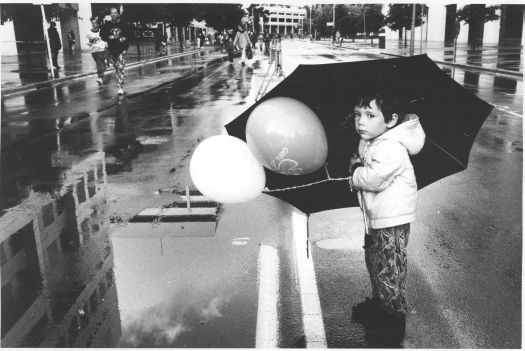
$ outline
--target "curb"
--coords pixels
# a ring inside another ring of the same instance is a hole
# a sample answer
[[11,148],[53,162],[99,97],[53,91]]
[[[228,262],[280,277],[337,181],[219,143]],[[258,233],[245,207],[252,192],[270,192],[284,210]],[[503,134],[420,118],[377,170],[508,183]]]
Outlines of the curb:
[[[474,70],[478,71],[482,71],[494,73],[504,75],[508,75],[519,78],[523,79],[523,73],[519,72],[501,69],[496,69],[478,66],[469,65],[465,64],[451,62],[436,60],[432,60],[437,64],[445,65],[455,67]],[[400,57],[407,57],[407,56],[389,53],[385,52],[381,52],[380,54],[389,56]]]
[[[436,64],[444,65],[466,69],[493,73],[501,75],[505,75],[520,78],[520,80],[523,80],[523,72],[519,72],[501,69],[496,69],[479,66],[476,66],[458,63],[443,61],[439,60],[435,60],[431,58]],[[341,48],[353,50],[363,53],[380,56],[383,55],[397,57],[408,57],[404,55],[395,54],[382,51],[380,52],[369,52],[370,48],[348,47],[341,47]],[[323,45],[328,46],[328,43],[316,43]]]
[[[71,75],[48,81],[33,83],[21,86],[10,88],[5,88],[1,90],[1,95],[6,96],[13,95],[19,93],[25,93],[33,90],[37,90],[56,86],[60,84],[79,79],[94,76],[96,76],[97,72],[89,72],[85,73],[82,73]],[[125,67],[125,71],[126,70],[139,66],[153,63],[170,59],[189,55],[201,52],[201,50],[193,50],[185,52],[178,53],[167,56],[159,57],[137,62],[131,63]],[[107,70],[104,72],[112,72],[112,70]]]

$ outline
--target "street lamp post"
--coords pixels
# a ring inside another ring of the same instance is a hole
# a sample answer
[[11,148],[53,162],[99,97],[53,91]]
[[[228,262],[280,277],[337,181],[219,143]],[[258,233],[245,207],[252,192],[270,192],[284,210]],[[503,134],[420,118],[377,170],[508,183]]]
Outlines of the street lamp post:
[[255,32],[255,21],[254,12],[254,8],[252,8],[252,31]]

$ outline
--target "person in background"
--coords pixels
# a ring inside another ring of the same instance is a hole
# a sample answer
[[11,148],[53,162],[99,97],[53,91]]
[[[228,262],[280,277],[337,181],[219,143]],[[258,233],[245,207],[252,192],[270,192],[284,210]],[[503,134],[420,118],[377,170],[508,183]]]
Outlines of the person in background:
[[48,36],[50,44],[50,47],[52,59],[52,64],[54,69],[60,69],[60,65],[59,67],[57,62],[58,54],[58,53],[62,47],[60,37],[56,28],[56,23],[52,20],[48,29]]
[[234,50],[235,52],[234,42],[235,38],[234,37],[233,32],[229,32],[231,33],[226,33],[226,36],[224,41],[225,45],[225,48],[228,54],[228,58],[231,66],[232,64],[233,66]]
[[110,10],[111,20],[102,26],[100,34],[101,39],[107,42],[111,60],[116,70],[117,80],[118,94],[123,96],[124,92],[123,88],[125,81],[125,75],[124,71],[125,63],[125,56],[129,47],[129,44],[134,35],[134,30],[128,23],[120,19],[119,9],[115,7],[111,7]]
[[107,43],[100,38],[100,27],[98,17],[91,18],[92,28],[86,36],[87,40],[87,44],[90,48],[92,56],[96,63],[97,69],[97,82],[99,85],[103,85],[103,78],[106,65],[105,64]]
[[264,33],[263,37],[264,45],[264,54],[269,56],[270,54],[270,48],[271,36],[268,32],[267,29]]
[[75,40],[76,38],[74,33],[73,30],[71,30],[67,33],[67,37],[69,49],[69,53],[72,54],[75,52]]
[[241,52],[241,56],[242,66],[245,66],[246,54],[246,48],[250,46],[250,39],[247,32],[246,31],[244,25],[240,24],[239,26],[238,24],[238,31],[236,34],[233,45],[238,48]]

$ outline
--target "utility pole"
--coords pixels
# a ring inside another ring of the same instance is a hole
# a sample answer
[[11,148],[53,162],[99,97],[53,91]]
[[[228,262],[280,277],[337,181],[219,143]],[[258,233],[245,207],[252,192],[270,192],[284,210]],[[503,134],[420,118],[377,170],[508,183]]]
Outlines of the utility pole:
[[367,34],[366,29],[366,16],[364,6],[362,9],[363,18],[364,32],[364,41],[366,47]]
[[421,17],[420,38],[420,54],[422,53],[423,47],[423,26],[424,10],[425,6],[426,5],[422,4]]
[[414,43],[415,37],[414,39],[415,29],[415,20],[416,8],[416,4],[413,4],[412,7],[412,14],[411,33],[410,52],[411,57],[413,54],[414,56]]
[[54,79],[54,71],[50,43],[50,41],[48,33],[46,26],[46,19],[45,15],[44,6],[43,4],[40,4],[42,16],[42,19],[43,33],[46,40],[47,49],[48,53],[49,66],[50,70],[50,75],[51,79]]
[[335,31],[335,8],[336,4],[334,4],[333,7],[333,28]]
[[309,22],[309,33],[311,36],[312,32],[311,34],[312,24],[312,15],[311,17],[312,12],[312,8],[310,6],[309,8],[309,13],[310,17]]

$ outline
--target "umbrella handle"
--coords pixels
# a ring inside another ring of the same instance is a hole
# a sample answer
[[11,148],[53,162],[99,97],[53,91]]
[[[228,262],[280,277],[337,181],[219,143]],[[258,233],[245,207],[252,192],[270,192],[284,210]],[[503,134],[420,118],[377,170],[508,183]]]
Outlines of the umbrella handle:
[[360,199],[359,204],[360,202],[360,207],[363,217],[364,224],[365,230],[365,235],[367,235],[369,234],[367,220],[366,215],[363,204],[363,197],[362,190],[358,190],[360,191],[358,192]]

